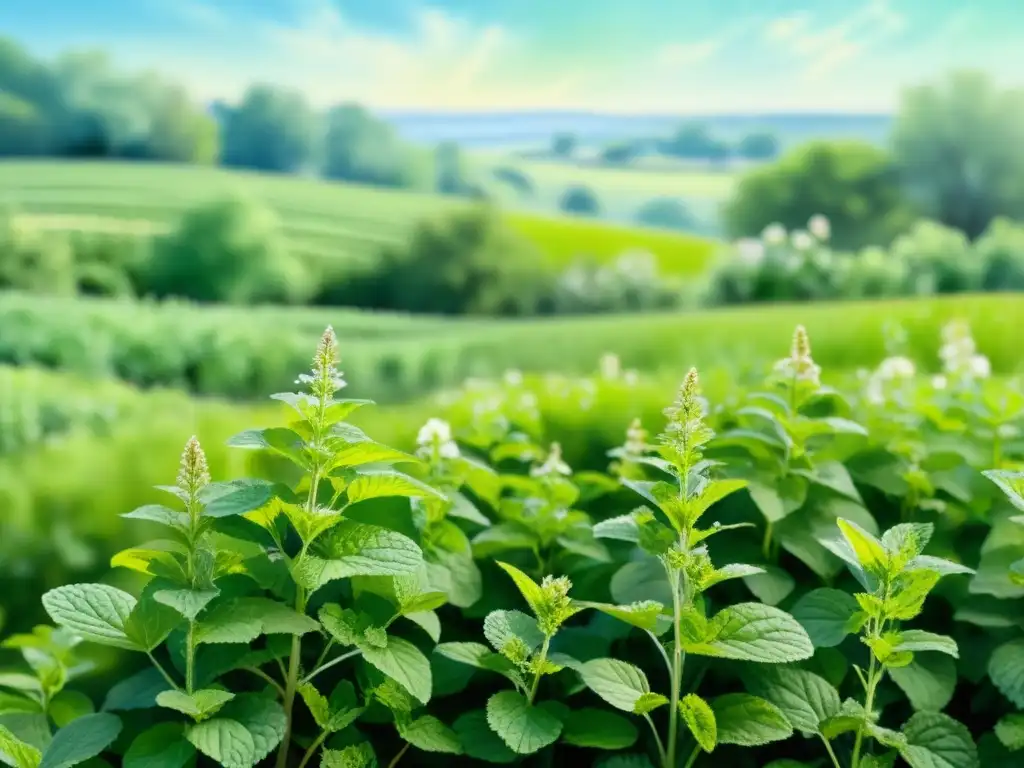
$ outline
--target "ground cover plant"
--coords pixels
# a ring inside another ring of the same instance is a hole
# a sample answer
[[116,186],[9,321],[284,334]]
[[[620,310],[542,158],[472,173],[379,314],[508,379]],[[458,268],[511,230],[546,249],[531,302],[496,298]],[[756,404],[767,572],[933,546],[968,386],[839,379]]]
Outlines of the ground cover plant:
[[841,390],[824,384],[810,334],[799,326],[786,353],[760,382],[704,398],[696,369],[686,374],[656,439],[636,420],[600,465],[574,471],[522,378],[469,387],[418,431],[410,453],[382,444],[349,420],[370,402],[343,398],[337,341],[329,329],[297,391],[273,396],[288,417],[282,425],[245,430],[227,442],[245,457],[246,478],[215,482],[199,440],[187,441],[176,483],[161,489],[168,499],[124,514],[141,543],[114,556],[110,578],[52,588],[41,600],[53,625],[9,635],[0,651],[0,759],[17,768],[51,766],[315,765],[576,764],[624,768],[712,765],[962,768],[1015,765],[1020,755],[1020,597],[1024,395],[1017,380],[995,377],[966,323],[943,328],[937,373],[921,376],[893,333],[888,357]]

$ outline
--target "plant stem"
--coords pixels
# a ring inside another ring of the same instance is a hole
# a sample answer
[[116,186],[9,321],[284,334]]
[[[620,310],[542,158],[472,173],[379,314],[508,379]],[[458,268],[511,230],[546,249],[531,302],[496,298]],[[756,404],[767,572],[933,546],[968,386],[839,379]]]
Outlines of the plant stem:
[[311,681],[316,676],[327,669],[355,656],[359,655],[362,651],[355,649],[340,656],[330,661],[315,669],[300,681],[303,684]]
[[147,652],[147,654],[153,664],[169,684],[176,690],[180,690],[179,687],[174,680],[164,668],[156,659],[151,652]]
[[822,735],[821,737],[824,744],[827,752],[835,768],[842,768],[842,767],[836,756],[834,751],[830,743],[826,737]]
[[388,764],[388,768],[394,768],[398,763],[411,746],[408,742],[395,756]]
[[[286,768],[291,738],[293,706],[299,678],[301,655],[301,638],[298,634],[292,637],[291,650],[283,702],[286,719],[285,732],[277,755],[276,768]],[[297,586],[296,603],[296,610],[300,613],[305,613],[306,592],[301,586]]]
[[773,523],[769,520],[766,525],[765,531],[762,544],[762,552],[764,559],[768,564],[772,559],[772,543]]
[[649,714],[642,715],[649,725],[653,735],[658,751],[659,759],[663,765],[667,765],[666,760],[666,754],[665,749],[652,718],[651,718]]
[[701,752],[701,748],[699,744],[695,746],[695,747],[685,764],[685,768],[690,768],[693,766]]
[[194,689],[195,644],[194,639],[195,621],[190,619],[186,640],[186,655],[185,659],[186,671],[186,692],[191,695]]
[[647,634],[649,635],[659,652],[665,664],[666,669],[670,676],[672,671],[672,664],[664,647],[653,632],[646,630]]
[[[870,719],[873,708],[873,702],[875,691],[877,685],[876,672],[876,661],[873,651],[870,658],[866,690],[865,709],[866,714]],[[852,763],[853,766],[859,766],[864,730],[863,725],[858,729],[855,741]]]
[[673,605],[673,631],[674,639],[671,669],[669,725],[667,749],[665,755],[665,768],[675,768],[675,761],[678,726],[678,706],[680,698],[682,674],[684,661],[682,650],[681,625],[681,614],[682,608],[680,596],[679,574],[670,569],[670,581],[672,589]]
[[325,730],[320,733],[316,740],[308,748],[299,764],[298,768],[304,768],[317,750],[324,742],[329,734],[329,732]]
[[244,667],[243,669],[260,677],[273,686],[279,694],[283,698],[285,694],[285,690],[279,682],[273,679],[270,675],[256,667]]
[[541,648],[539,660],[533,683],[528,698],[528,703],[532,704],[539,686],[540,679],[541,679],[548,652],[550,640],[550,635],[545,635],[543,643]]

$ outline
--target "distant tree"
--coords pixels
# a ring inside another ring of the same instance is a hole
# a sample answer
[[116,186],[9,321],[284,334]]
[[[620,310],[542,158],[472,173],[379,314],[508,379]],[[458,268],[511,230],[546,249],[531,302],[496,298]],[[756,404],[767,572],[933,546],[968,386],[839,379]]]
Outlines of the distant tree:
[[594,192],[583,186],[575,186],[567,189],[560,200],[560,207],[562,211],[575,215],[596,216],[600,214],[600,207]]
[[638,146],[633,142],[621,142],[606,147],[602,152],[602,159],[605,163],[612,164],[626,164],[635,159],[638,153]]
[[554,155],[565,158],[571,157],[575,152],[578,145],[578,140],[576,135],[571,133],[560,133],[553,136],[551,150]]
[[241,103],[228,110],[223,129],[222,161],[224,165],[276,172],[295,172],[308,165],[314,156],[316,144],[316,118],[301,93],[265,85],[254,85],[247,90]]
[[59,151],[58,129],[66,114],[63,95],[58,81],[52,69],[32,57],[19,45],[8,39],[0,38],[0,155],[21,155],[50,154]]
[[463,159],[459,146],[454,142],[447,141],[439,144],[435,152],[436,190],[444,194],[465,194],[469,186],[467,181]]
[[[413,174],[413,159],[411,149],[403,143],[392,126],[377,118],[360,105],[346,104],[335,107],[328,112],[325,146],[324,175],[329,178],[371,184],[396,187],[410,185]],[[437,180],[431,180],[432,189]]]
[[979,236],[993,218],[999,216],[1024,217],[1024,89],[999,91],[987,75],[974,72],[954,73],[941,84],[918,87],[905,92],[895,120],[892,137],[893,153],[910,196],[926,215],[963,231],[971,238]]
[[779,152],[779,143],[777,138],[773,133],[765,132],[753,132],[743,137],[737,147],[737,155],[749,160],[766,160],[775,158]]
[[907,228],[915,215],[903,194],[896,168],[886,152],[870,144],[856,141],[816,141],[793,149],[774,162],[751,171],[742,177],[732,199],[724,206],[723,217],[728,234],[734,237],[757,236],[770,224],[779,223],[790,230],[806,228],[809,220],[815,214],[825,215],[831,223],[831,238],[835,247],[846,249],[875,244],[885,245]]
[[694,229],[696,223],[694,217],[682,202],[675,199],[662,197],[649,200],[637,211],[636,221],[642,225],[669,229],[684,230]]
[[525,198],[535,196],[535,188],[529,176],[520,170],[509,166],[502,166],[493,169],[492,174],[497,180],[515,189],[519,196]]
[[720,161],[726,159],[730,153],[730,149],[727,144],[714,138],[709,132],[705,125],[698,123],[688,123],[681,126],[672,138],[662,144],[662,151],[666,154],[683,159]]

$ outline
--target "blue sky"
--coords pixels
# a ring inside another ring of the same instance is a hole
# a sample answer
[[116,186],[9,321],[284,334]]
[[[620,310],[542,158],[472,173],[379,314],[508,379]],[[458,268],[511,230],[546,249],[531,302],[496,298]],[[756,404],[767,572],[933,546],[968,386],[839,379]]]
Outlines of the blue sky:
[[[154,69],[186,84],[201,98],[235,98],[254,80],[301,88],[317,106],[355,99],[379,109],[493,110],[543,108],[672,113],[819,111],[888,111],[904,86],[935,79],[953,68],[983,68],[1005,84],[1024,84],[1024,7],[1021,0],[595,0],[90,0],[0,1],[0,30],[41,55],[52,56],[68,48],[105,48],[120,68]],[[45,13],[31,14],[32,5],[45,6]]]

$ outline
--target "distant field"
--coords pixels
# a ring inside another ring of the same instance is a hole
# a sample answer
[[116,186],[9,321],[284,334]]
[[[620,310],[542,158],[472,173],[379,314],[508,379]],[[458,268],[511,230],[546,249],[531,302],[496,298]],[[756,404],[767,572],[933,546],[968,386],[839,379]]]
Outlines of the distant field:
[[[0,162],[0,205],[13,205],[40,225],[56,229],[114,230],[143,234],[165,230],[191,205],[237,191],[262,199],[279,213],[287,235],[296,250],[313,258],[337,258],[369,264],[383,246],[404,242],[417,222],[468,207],[468,202],[435,195],[326,182],[310,179],[189,166],[138,163],[69,162]],[[664,268],[683,274],[698,272],[705,265],[710,248],[709,241],[686,236],[605,225],[595,229],[593,224],[564,217],[544,218],[518,212],[509,218],[560,266],[580,252],[609,260],[630,247],[654,251]]]

